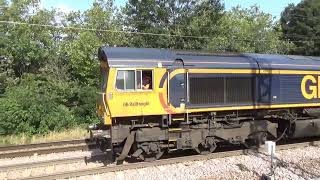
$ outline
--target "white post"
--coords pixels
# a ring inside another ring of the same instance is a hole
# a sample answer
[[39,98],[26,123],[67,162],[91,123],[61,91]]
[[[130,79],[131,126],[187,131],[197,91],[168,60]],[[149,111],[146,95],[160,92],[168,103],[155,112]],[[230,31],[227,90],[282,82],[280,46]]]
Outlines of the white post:
[[274,165],[273,161],[275,153],[276,147],[276,143],[272,141],[267,141],[265,142],[265,146],[268,156],[269,154],[271,158],[271,162],[270,160],[271,164],[270,168],[271,176],[275,175],[274,174]]

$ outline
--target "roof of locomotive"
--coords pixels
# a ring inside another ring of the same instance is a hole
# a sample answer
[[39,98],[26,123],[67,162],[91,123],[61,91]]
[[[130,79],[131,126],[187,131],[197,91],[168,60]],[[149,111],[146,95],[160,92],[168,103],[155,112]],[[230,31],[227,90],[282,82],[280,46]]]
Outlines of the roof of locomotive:
[[175,56],[174,53],[169,50],[164,49],[144,48],[137,48],[115,47],[101,47],[99,50],[99,59],[102,60],[106,61],[110,67],[158,67],[158,63],[162,63],[163,66],[167,65],[168,66],[172,65]]
[[281,55],[261,54],[243,54],[246,56],[254,59],[259,63],[260,69],[279,69],[298,70],[320,70],[320,57],[305,56],[287,55]]
[[320,57],[300,56],[282,55],[260,54],[252,54],[248,53],[244,54],[232,54],[228,53],[224,54],[218,54],[195,52],[190,52],[174,51],[166,49],[142,48],[109,47],[101,47],[99,50],[99,59],[107,62],[109,67],[157,67],[161,66],[166,67],[172,67],[176,60],[182,60],[185,67],[192,68],[221,68],[244,69],[281,69],[304,70],[320,70]]

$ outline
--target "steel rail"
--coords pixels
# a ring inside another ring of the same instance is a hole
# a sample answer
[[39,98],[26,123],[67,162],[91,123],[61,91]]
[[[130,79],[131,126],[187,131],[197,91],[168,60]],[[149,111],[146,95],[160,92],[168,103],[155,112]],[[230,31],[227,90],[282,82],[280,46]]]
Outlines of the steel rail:
[[[78,171],[68,171],[51,174],[40,176],[22,178],[19,180],[39,180],[44,179],[48,180],[55,179],[62,179],[76,177],[89,175],[94,174],[101,174],[111,172],[126,170],[143,168],[157,166],[180,163],[191,161],[196,161],[212,159],[236,156],[249,154],[253,150],[247,149],[243,150],[239,150],[222,152],[214,153],[206,155],[200,155],[188,156],[173,158],[159,160],[152,162],[145,162],[129,164],[121,165],[117,165],[103,166],[94,168],[77,170]],[[277,148],[279,150],[284,150],[309,146],[320,146],[320,141],[310,141],[306,142],[291,144],[278,145]],[[253,152],[265,152],[261,148]]]
[[4,166],[0,166],[0,171],[8,171],[24,169],[47,166],[63,164],[69,164],[78,162],[86,159],[86,156],[81,156],[83,157],[66,158],[62,159],[50,160],[36,162],[24,163],[20,164],[16,164]]
[[97,154],[89,156],[83,156],[67,158],[60,159],[48,160],[32,162],[17,164],[8,165],[4,166],[0,166],[0,172],[16,170],[32,168],[36,168],[40,167],[56,165],[67,164],[77,163],[83,161],[86,163],[90,161],[90,159],[96,159],[100,158],[105,155],[104,153],[101,153]]
[[63,152],[79,150],[87,150],[91,149],[95,147],[95,144],[92,143],[85,139],[77,139],[79,140],[64,141],[60,141],[47,143],[31,144],[21,145],[1,146],[0,149],[0,158],[11,158],[25,156],[31,156],[35,154],[45,154]]
[[0,152],[4,151],[15,150],[27,149],[34,148],[45,147],[54,146],[58,146],[71,144],[75,144],[86,143],[90,141],[87,139],[76,139],[74,140],[70,140],[58,141],[42,143],[28,144],[16,145],[12,145],[0,146]]

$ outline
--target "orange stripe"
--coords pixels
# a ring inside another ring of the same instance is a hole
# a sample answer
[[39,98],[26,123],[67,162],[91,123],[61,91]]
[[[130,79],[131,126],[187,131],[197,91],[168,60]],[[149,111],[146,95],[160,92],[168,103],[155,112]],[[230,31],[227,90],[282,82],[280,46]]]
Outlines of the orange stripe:
[[165,111],[169,113],[170,114],[175,114],[170,108],[167,104],[164,99],[163,93],[160,92],[159,95],[160,102]]

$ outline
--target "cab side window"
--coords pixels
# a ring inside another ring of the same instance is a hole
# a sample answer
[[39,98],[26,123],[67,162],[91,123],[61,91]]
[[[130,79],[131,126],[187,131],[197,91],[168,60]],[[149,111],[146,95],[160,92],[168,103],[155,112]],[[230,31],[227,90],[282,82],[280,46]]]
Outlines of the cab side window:
[[116,81],[116,88],[119,90],[152,90],[153,88],[153,75],[152,70],[119,70],[117,74]]
[[118,70],[116,81],[116,88],[120,90],[134,90],[135,88],[135,71],[133,70],[120,70],[119,72]]
[[136,73],[136,88],[138,89],[142,89],[142,71],[141,70],[137,70]]
[[152,85],[153,85],[152,79],[153,81],[152,72],[151,70],[143,70],[142,73],[142,89],[146,90],[151,89],[153,89]]
[[137,85],[137,89],[144,90],[151,90],[153,89],[152,84],[153,86],[153,77],[152,70],[138,70],[136,71],[137,77],[137,81],[136,79]]

